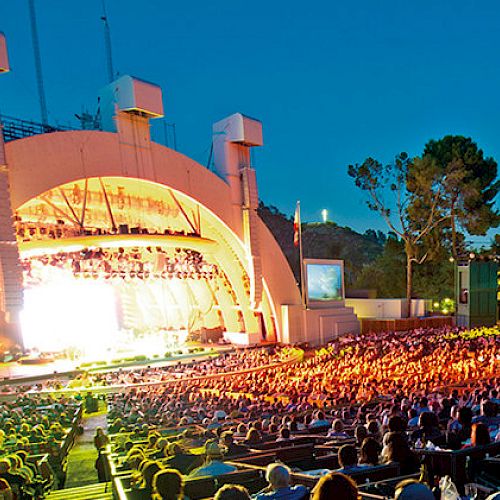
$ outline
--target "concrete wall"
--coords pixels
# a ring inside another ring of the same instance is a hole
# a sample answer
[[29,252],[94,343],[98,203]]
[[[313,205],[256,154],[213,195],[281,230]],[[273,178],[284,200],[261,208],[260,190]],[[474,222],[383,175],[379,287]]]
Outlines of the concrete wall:
[[[347,306],[352,307],[356,315],[361,318],[369,318],[386,319],[403,318],[405,309],[405,299],[356,299],[350,298],[345,301]],[[424,316],[429,309],[431,301],[422,299],[412,299],[412,316]]]
[[[337,337],[347,333],[360,333],[360,324],[352,308],[340,304],[337,306],[328,308],[310,309],[304,309],[302,305],[296,306],[283,306],[284,330],[284,337],[287,343],[292,343],[307,342],[313,345],[322,345],[332,340]],[[288,329],[289,325],[300,324],[302,329]]]

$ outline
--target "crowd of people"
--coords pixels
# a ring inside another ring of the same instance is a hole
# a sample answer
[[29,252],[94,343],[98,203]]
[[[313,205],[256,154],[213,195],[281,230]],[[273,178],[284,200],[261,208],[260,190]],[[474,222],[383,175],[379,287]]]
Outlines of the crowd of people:
[[[135,387],[109,396],[109,434],[116,434],[115,441],[137,478],[136,485],[152,491],[162,489],[154,485],[175,480],[180,488],[185,478],[223,474],[235,469],[224,461],[267,443],[291,443],[305,432],[321,430],[326,437],[344,444],[338,450],[338,470],[313,472],[326,475],[312,494],[314,498],[320,498],[318,491],[335,481],[339,474],[350,474],[364,468],[395,462],[399,464],[401,474],[411,474],[419,471],[418,449],[459,449],[485,445],[500,439],[499,386],[498,370],[500,355],[498,348],[499,328],[463,332],[457,328],[445,327],[436,329],[420,329],[405,333],[383,333],[345,336],[316,351],[307,353],[304,360],[244,374],[233,373],[240,365],[237,357],[227,357],[228,367],[214,367],[214,371],[223,370],[232,376],[199,379],[183,378],[174,386]],[[311,492],[287,484],[285,467],[279,470],[281,479],[274,485],[271,465],[268,473],[269,487],[255,498],[307,498]],[[165,439],[157,430],[162,428],[176,428],[179,432],[177,440]],[[192,449],[204,449],[204,462]],[[147,444],[138,447],[134,444],[135,439],[143,439]],[[227,360],[219,359],[219,365],[224,365]]]
[[[418,330],[405,334],[383,333],[365,335],[361,337],[345,336],[297,363],[277,363],[283,356],[283,351],[272,348],[240,351],[195,364],[179,373],[179,383],[167,390],[160,386],[136,388],[116,394],[110,400],[110,418],[120,417],[131,409],[145,410],[146,422],[177,424],[184,415],[183,405],[189,404],[188,414],[195,421],[200,421],[220,408],[228,415],[244,408],[246,414],[273,414],[282,408],[286,412],[311,410],[315,408],[331,408],[342,405],[348,410],[357,404],[378,401],[385,408],[395,398],[411,402],[426,396],[434,408],[449,407],[451,394],[458,399],[456,404],[478,408],[485,388],[496,386],[498,373],[498,335],[492,335],[465,339],[460,336],[444,339],[451,329]],[[134,372],[117,371],[101,375],[99,382],[108,384],[125,383],[158,382],[168,378],[177,371],[175,366],[158,369],[145,369]],[[261,365],[273,365],[267,370],[240,374],[234,373],[229,377],[197,378],[223,372],[237,372]],[[462,391],[452,390],[453,384],[460,384]]]
[[105,387],[119,386],[142,385],[146,386],[150,384],[158,385],[209,376],[218,376],[222,374],[240,371],[257,370],[265,366],[276,365],[299,358],[304,354],[301,349],[282,347],[271,347],[273,348],[229,349],[218,351],[212,351],[198,360],[195,358],[186,362],[169,363],[163,366],[134,366],[117,370],[85,371],[65,381],[60,378],[50,378],[33,385],[19,385],[15,387],[5,387],[4,391],[8,390],[20,392],[43,393],[49,393],[55,390],[68,390],[72,392],[76,390],[86,392]]
[[65,441],[70,440],[70,433],[75,431],[76,416],[80,410],[79,400],[72,398],[56,398],[49,396],[31,398],[25,395],[21,395],[10,401],[5,401],[0,404],[0,498],[22,499],[27,498],[40,498],[45,487],[51,481],[47,478],[43,478],[35,460],[29,459],[33,457],[47,456],[50,469],[55,475],[53,482],[63,481],[64,472],[62,466],[63,455],[66,451]]
[[44,282],[49,272],[53,274],[54,270],[79,278],[110,279],[114,278],[129,279],[133,278],[142,279],[212,279],[218,275],[219,271],[217,266],[206,261],[201,253],[191,249],[153,247],[139,248],[103,248],[85,249],[81,251],[61,252],[52,255],[32,256],[23,258],[21,262],[23,270],[24,282],[32,286]]
[[[149,498],[182,498],[184,485],[193,478],[224,475],[236,470],[235,465],[227,462],[266,447],[289,446],[306,434],[321,435],[325,443],[335,443],[336,467],[300,471],[318,479],[313,490],[291,480],[294,472],[283,463],[270,463],[266,473],[267,486],[254,496],[257,500],[323,498],[358,498],[357,485],[349,476],[385,464],[398,464],[401,475],[418,473],[420,466],[419,449],[439,449],[456,450],[484,446],[500,440],[499,391],[500,330],[496,327],[465,331],[454,326],[399,333],[375,333],[343,336],[317,350],[269,346],[231,351],[187,365],[110,371],[98,374],[82,374],[77,381],[86,390],[103,386],[120,388],[107,396],[107,431],[98,430],[94,442],[99,453],[96,466],[100,480],[106,480],[104,451],[112,444],[121,465],[130,470],[132,488]],[[20,395],[15,402],[0,405],[0,440],[5,456],[0,461],[0,481],[24,467],[23,456],[37,443],[59,442],[73,416],[70,410],[75,400],[58,401],[40,394],[38,402]],[[243,486],[231,485],[218,489],[215,499],[251,498]],[[418,489],[423,499],[431,491],[419,481],[399,486],[399,499]]]
[[40,398],[31,398],[21,394],[13,401],[0,403],[0,453],[13,452],[21,450],[34,454],[45,451],[50,451],[58,447],[67,434],[69,429],[78,410],[78,401],[73,398],[54,398],[46,395]]
[[[347,408],[377,400],[388,405],[394,398],[413,400],[428,396],[436,407],[446,404],[453,384],[460,384],[464,389],[459,398],[459,404],[479,404],[484,387],[497,384],[498,368],[498,335],[482,336],[466,339],[458,335],[454,338],[444,338],[454,330],[447,328],[422,330],[402,334],[386,333],[369,334],[362,337],[348,335],[336,340],[300,363],[277,365],[266,370],[221,377],[207,378],[190,382],[188,377],[181,378],[178,384],[166,391],[161,386],[139,388],[118,394],[111,402],[111,416],[119,406],[143,408],[154,400],[154,408],[161,420],[175,423],[183,416],[179,409],[184,404],[206,407],[208,415],[214,410],[213,405],[219,405],[229,414],[244,405],[259,414],[273,413],[281,408],[305,410],[317,407],[330,408],[342,405]],[[241,368],[246,367],[252,357],[248,353],[241,355]],[[150,405],[147,418],[156,418]],[[201,366],[195,370],[198,374],[205,369]],[[220,370],[216,362],[212,362],[216,371]],[[139,373],[136,381],[142,380]],[[173,404],[174,411],[168,411]],[[180,397],[180,405],[176,405]]]

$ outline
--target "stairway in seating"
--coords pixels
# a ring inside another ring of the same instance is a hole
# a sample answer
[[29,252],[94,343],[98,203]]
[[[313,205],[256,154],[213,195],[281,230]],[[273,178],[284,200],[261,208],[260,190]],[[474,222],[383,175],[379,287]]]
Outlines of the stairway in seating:
[[98,479],[97,472],[95,468],[95,462],[98,454],[94,446],[93,440],[95,433],[97,427],[107,428],[106,420],[105,407],[104,401],[99,400],[99,413],[89,413],[85,412],[82,422],[84,430],[83,434],[77,437],[75,443],[68,456],[67,463],[67,471],[65,485],[66,489],[81,487],[98,483]]
[[80,487],[69,488],[60,490],[56,490],[49,492],[45,498],[48,500],[104,500],[113,499],[112,488],[111,482],[105,483],[98,483]]

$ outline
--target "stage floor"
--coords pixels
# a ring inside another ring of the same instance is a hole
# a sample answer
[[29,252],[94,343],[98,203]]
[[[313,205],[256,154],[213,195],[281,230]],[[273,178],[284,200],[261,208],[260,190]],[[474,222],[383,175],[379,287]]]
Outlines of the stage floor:
[[150,359],[144,362],[119,366],[115,366],[107,368],[106,366],[91,368],[88,367],[80,368],[80,360],[60,359],[38,364],[25,364],[17,362],[0,363],[0,385],[16,383],[22,383],[31,379],[45,379],[54,376],[64,379],[64,373],[70,375],[72,372],[90,370],[94,372],[102,372],[120,369],[125,370],[132,370],[149,366],[159,367],[166,366],[170,366],[178,363],[187,364],[196,361],[200,361],[221,353],[230,351],[234,349],[234,345],[197,344],[197,347],[203,347],[214,350],[196,354],[187,354],[183,356],[178,356],[174,358],[160,360],[154,359]]

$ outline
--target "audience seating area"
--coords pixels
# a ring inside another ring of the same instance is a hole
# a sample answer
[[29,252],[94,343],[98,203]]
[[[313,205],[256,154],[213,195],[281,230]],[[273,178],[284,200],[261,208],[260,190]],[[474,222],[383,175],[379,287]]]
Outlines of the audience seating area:
[[[378,332],[359,336],[345,336],[316,351],[311,349],[291,361],[273,346],[224,356],[189,368],[174,384],[170,377],[177,375],[168,368],[163,375],[158,368],[111,372],[99,381],[122,386],[107,397],[108,430],[95,436],[96,468],[100,483],[79,488],[51,492],[49,498],[66,499],[113,498],[123,500],[158,498],[217,499],[226,485],[238,484],[258,500],[281,498],[302,499],[323,488],[331,478],[340,477],[358,497],[376,499],[393,498],[402,480],[416,480],[422,488],[437,489],[441,479],[448,475],[462,496],[473,483],[479,499],[500,488],[500,425],[497,363],[499,328],[464,331],[458,328],[442,327],[399,333]],[[62,426],[64,417],[67,426],[57,454],[54,450],[34,460],[40,470],[54,471],[59,488],[64,481],[64,457],[70,449],[82,410],[74,401],[44,401],[45,395],[38,395],[37,406],[20,397],[16,407],[0,413],[0,423],[18,445],[29,446],[36,427],[46,428],[46,412],[51,412]],[[184,484],[178,495],[163,491],[159,481],[166,472]],[[24,407],[35,412],[28,419],[23,416]]]
[[32,398],[22,395],[9,401],[5,401],[0,404],[0,477],[10,478],[13,493],[19,498],[41,498],[52,490],[64,487],[68,454],[74,443],[82,417],[82,405],[76,400],[64,398],[58,399],[45,396]]

